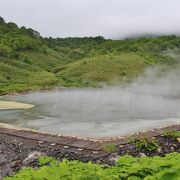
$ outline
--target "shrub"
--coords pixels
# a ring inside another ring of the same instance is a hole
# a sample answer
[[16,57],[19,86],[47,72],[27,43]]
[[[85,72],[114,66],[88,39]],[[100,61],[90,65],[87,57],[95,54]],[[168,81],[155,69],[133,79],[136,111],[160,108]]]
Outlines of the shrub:
[[180,174],[180,162],[179,164],[180,157],[180,153],[174,153],[161,157],[149,157],[137,158],[129,156],[120,157],[119,161],[118,161],[117,165],[111,167],[106,165],[100,165],[94,164],[90,162],[88,163],[84,163],[77,161],[69,161],[63,160],[65,161],[60,162],[52,158],[44,157],[40,159],[40,165],[44,165],[38,169],[27,168],[22,170],[13,177],[9,177],[2,179],[5,180],[48,180],[144,180],[179,180]]
[[163,135],[164,137],[171,138],[175,139],[180,138],[180,131],[172,131],[168,132],[164,132]]
[[159,148],[158,142],[156,140],[152,139],[136,139],[130,142],[135,145],[139,151],[145,150],[145,151],[149,152],[153,152]]
[[108,144],[104,144],[103,147],[103,151],[108,152],[106,153],[111,153],[117,150],[117,148],[114,144],[110,143]]

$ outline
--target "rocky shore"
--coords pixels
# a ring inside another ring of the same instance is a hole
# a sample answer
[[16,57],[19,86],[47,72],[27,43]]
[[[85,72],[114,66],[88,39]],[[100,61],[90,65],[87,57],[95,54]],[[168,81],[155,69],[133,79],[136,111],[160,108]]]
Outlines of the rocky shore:
[[[32,138],[27,138],[27,134],[23,136],[24,131],[16,131],[15,129],[14,135],[11,135],[10,130],[4,129],[8,133],[0,132],[0,177],[11,176],[18,171],[26,167],[31,167],[38,168],[38,158],[41,156],[51,156],[59,160],[65,159],[72,160],[79,160],[85,162],[91,161],[95,163],[114,165],[119,156],[126,155],[130,155],[138,157],[149,156],[157,156],[155,155],[163,156],[166,154],[173,152],[180,152],[180,138],[174,136],[170,133],[165,135],[166,134],[159,133],[155,137],[139,134],[137,138],[134,135],[134,139],[131,138],[126,141],[116,139],[116,140],[107,141],[89,142],[93,144],[89,147],[85,146],[81,148],[72,145],[77,141],[81,144],[87,142],[78,140],[71,141],[69,146],[62,143],[56,143],[61,141],[57,141],[51,142],[50,136],[46,136],[45,141],[39,140],[39,138],[33,138],[37,133],[32,133]],[[180,129],[178,125],[175,127],[177,133]],[[21,132],[22,136],[19,135]],[[57,137],[54,137],[55,140]],[[116,142],[120,141],[120,143]]]

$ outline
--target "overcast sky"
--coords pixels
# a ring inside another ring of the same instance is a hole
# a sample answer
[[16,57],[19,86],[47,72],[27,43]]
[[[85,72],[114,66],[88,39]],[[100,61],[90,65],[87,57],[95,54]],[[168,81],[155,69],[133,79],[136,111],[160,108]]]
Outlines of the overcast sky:
[[102,35],[108,38],[123,38],[130,35],[139,34],[180,34],[180,0],[0,0],[0,15],[8,21],[12,21],[17,23],[20,26],[24,25],[32,28],[40,32],[44,36],[60,37],[79,36],[91,36]]

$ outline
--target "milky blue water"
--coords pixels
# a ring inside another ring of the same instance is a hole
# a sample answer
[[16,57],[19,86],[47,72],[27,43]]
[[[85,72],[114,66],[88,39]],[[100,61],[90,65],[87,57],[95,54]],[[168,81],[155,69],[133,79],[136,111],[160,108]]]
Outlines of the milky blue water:
[[125,135],[129,133],[155,128],[169,124],[180,123],[180,98],[174,94],[173,96],[166,92],[162,93],[153,90],[149,91],[142,90],[142,88],[133,90],[128,88],[107,88],[103,89],[65,90],[58,91],[32,93],[24,95],[10,96],[3,97],[3,100],[9,100],[34,104],[35,108],[24,110],[6,110],[0,111],[0,122],[16,125],[41,131],[55,134],[74,135],[84,137],[101,137]]

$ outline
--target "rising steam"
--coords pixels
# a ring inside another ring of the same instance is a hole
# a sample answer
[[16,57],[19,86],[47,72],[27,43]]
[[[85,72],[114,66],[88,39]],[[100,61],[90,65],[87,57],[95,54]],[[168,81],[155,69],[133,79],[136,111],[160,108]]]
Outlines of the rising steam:
[[16,112],[8,119],[4,115],[3,120],[7,122],[33,128],[52,133],[62,133],[68,135],[77,135],[87,137],[94,137],[119,135],[159,126],[166,124],[171,124],[180,122],[180,75],[179,68],[172,68],[167,72],[162,72],[157,68],[151,68],[146,70],[146,72],[134,82],[121,86],[109,87],[105,87],[101,89],[84,89],[58,90],[50,92],[40,92],[17,96],[18,97],[10,97],[7,99],[22,101],[20,102],[33,103],[37,107],[31,110]]

